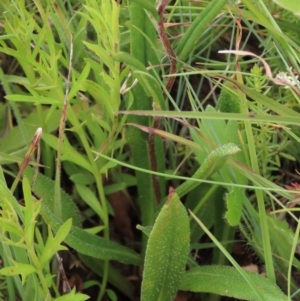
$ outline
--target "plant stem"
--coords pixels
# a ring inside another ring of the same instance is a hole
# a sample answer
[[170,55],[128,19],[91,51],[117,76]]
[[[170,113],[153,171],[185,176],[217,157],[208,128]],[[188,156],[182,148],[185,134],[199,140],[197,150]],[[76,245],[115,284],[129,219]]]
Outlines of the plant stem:
[[66,84],[66,90],[64,99],[62,112],[59,127],[58,145],[57,150],[56,166],[55,183],[54,208],[54,212],[56,216],[61,220],[62,208],[60,190],[61,167],[61,160],[63,145],[63,139],[64,133],[67,114],[68,104],[68,100],[71,78],[72,67],[73,51],[73,37],[71,34],[70,43],[69,66],[68,74]]

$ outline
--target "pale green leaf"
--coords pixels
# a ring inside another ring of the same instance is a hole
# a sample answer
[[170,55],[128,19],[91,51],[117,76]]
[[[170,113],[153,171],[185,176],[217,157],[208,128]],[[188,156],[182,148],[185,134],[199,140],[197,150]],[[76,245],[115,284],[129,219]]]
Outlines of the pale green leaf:
[[82,301],[90,299],[91,298],[87,295],[80,293],[76,293],[76,289],[74,287],[69,293],[62,296],[58,297],[52,300],[57,301]]
[[8,276],[21,275],[22,281],[23,285],[24,284],[27,277],[29,275],[35,272],[37,272],[36,271],[35,267],[29,264],[20,263],[12,260],[13,261],[15,265],[14,266],[6,267],[5,267],[0,270],[0,274],[6,276]]
[[290,11],[294,13],[295,15],[300,16],[300,2],[296,0],[272,0],[281,7]]
[[68,219],[59,229],[56,234],[55,237],[52,235],[52,231],[50,227],[48,227],[48,237],[42,254],[40,258],[40,262],[42,267],[44,267],[48,262],[55,254],[56,253],[61,250],[67,250],[67,248],[66,247],[61,245],[61,244],[64,240],[70,231],[72,224],[72,219]]
[[[66,138],[64,142],[63,148],[62,161],[68,161],[76,164],[91,172],[92,172],[92,168],[90,164],[87,159],[74,148],[73,148]],[[55,136],[50,134],[44,133],[42,137],[43,140],[50,146],[54,149],[57,150],[58,144],[58,138]]]

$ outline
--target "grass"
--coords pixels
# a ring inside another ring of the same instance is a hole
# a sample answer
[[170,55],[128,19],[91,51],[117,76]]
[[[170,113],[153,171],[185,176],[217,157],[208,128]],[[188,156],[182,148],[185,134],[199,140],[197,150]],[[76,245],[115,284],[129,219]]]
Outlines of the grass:
[[[77,1],[5,0],[0,3],[0,57],[1,61],[0,78],[2,86],[0,156],[1,247],[0,300],[135,300],[174,300],[178,290],[194,292],[195,300],[220,300],[227,297],[248,300],[299,300],[295,273],[300,267],[297,253],[299,228],[296,202],[298,198],[299,126],[299,19],[285,3],[283,7],[270,1],[224,1],[216,0],[198,3],[188,1],[162,2],[94,0]],[[243,252],[259,265],[260,274],[247,272],[233,250],[240,241],[248,246]],[[75,289],[72,284],[75,277],[79,279]]]

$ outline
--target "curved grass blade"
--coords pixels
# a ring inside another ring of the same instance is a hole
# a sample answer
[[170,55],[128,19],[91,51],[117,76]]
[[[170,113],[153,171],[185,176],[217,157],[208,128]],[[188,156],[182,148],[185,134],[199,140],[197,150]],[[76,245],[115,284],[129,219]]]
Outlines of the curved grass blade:
[[206,8],[201,12],[189,27],[187,31],[184,34],[179,43],[177,48],[176,53],[179,59],[178,68],[179,69],[184,61],[185,61],[190,54],[195,48],[195,44],[197,43],[207,26],[220,12],[227,2],[227,0],[214,0],[210,1]]

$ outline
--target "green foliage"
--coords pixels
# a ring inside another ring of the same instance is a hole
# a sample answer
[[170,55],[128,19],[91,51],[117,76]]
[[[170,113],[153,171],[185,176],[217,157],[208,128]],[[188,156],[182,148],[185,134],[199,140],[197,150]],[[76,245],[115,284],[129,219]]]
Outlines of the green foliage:
[[223,0],[219,1],[215,0],[210,2],[208,6],[202,11],[202,13],[197,16],[180,41],[177,48],[177,54],[181,63],[186,60],[191,51],[194,49],[195,45],[202,35],[207,24],[211,22],[222,9],[227,2],[227,1]]
[[[77,209],[75,204],[65,192],[61,191],[62,201],[64,205],[62,209],[62,220],[60,220],[54,215],[53,200],[52,196],[54,193],[54,182],[40,174],[39,173],[32,189],[43,201],[41,208],[41,214],[47,223],[55,232],[59,233],[64,222],[71,219],[74,220],[74,226],[69,229],[68,233],[69,235],[63,240],[69,245],[80,253],[94,257],[104,259],[112,259],[131,264],[140,264],[140,259],[138,254],[124,247],[110,241],[89,233],[80,228],[80,223]],[[29,169],[24,173],[32,179],[33,177],[33,169]]]
[[299,17],[300,15],[300,4],[291,0],[286,1],[280,0],[274,0],[275,3],[279,5],[279,6],[292,12]]
[[[205,266],[192,269],[185,273],[179,289],[195,292],[212,293],[233,298],[252,301],[260,301],[256,294],[252,291],[247,282],[240,274],[237,270],[231,267],[213,266]],[[253,281],[259,290],[261,290],[265,300],[283,300],[287,300],[286,297],[279,288],[275,286],[270,280],[262,276],[252,272],[245,272],[249,278]]]
[[171,188],[169,194],[168,199],[164,206],[161,210],[155,222],[152,230],[150,234],[147,246],[144,266],[141,299],[142,301],[167,300],[173,300],[175,296],[185,269],[186,261],[189,248],[189,223],[187,213],[176,192]]
[[243,200],[244,196],[243,192],[240,188],[236,188],[234,187],[232,191],[230,193],[226,194],[226,202],[227,210],[225,216],[228,222],[231,226],[235,226],[239,225],[241,217],[242,212]]
[[240,103],[238,97],[231,91],[234,90],[234,86],[229,82],[226,82],[224,86],[223,87],[218,100],[218,105],[217,103],[216,109],[220,110],[220,112],[239,113],[240,111]]
[[257,91],[260,92],[264,89],[262,88],[266,88],[267,77],[263,74],[263,68],[255,64],[251,70],[250,69],[251,75],[252,76],[247,76],[246,79],[247,83]]
[[[294,255],[299,242],[300,222],[288,202],[297,200],[297,184],[293,191],[282,188],[294,176],[295,161],[299,160],[299,63],[299,10],[295,1],[233,1],[215,0],[196,3],[189,1],[174,2],[160,1],[157,10],[155,1],[128,0],[123,2],[111,0],[62,1],[38,0],[3,0],[0,4],[0,79],[6,103],[0,106],[0,258],[0,300],[86,300],[88,296],[73,290],[62,296],[56,283],[55,256],[62,251],[68,253],[70,247],[83,264],[100,279],[83,280],[83,290],[95,285],[99,290],[96,300],[118,300],[120,292],[132,301],[138,288],[109,261],[113,260],[129,265],[135,265],[143,270],[141,300],[174,300],[179,289],[201,293],[201,300],[210,301],[219,299],[211,294],[248,300],[299,300],[296,283],[291,271],[300,268],[300,262]],[[141,224],[142,237],[124,246],[111,238],[112,224],[122,209],[116,209],[108,200],[114,197],[123,205],[122,194],[132,198],[127,202]],[[230,254],[237,228],[265,266],[267,278],[244,271]],[[171,92],[166,87],[170,56],[174,52],[177,56],[176,84]],[[212,246],[211,266],[200,267],[197,257],[187,256],[189,251],[199,252]],[[247,50],[247,57],[216,54],[219,48]],[[30,164],[22,175],[22,183],[16,189],[19,166],[25,161]],[[44,129],[40,144],[32,146],[34,134],[39,127]],[[42,153],[37,161],[26,156],[37,147]],[[176,192],[166,196],[166,180],[170,181]],[[62,136],[57,137],[58,129],[63,127]],[[104,187],[105,180],[112,184]]]
[[20,295],[24,295],[31,285],[31,281],[36,282],[37,288],[31,300],[45,299],[49,293],[47,281],[47,278],[51,276],[49,269],[49,265],[54,254],[59,250],[66,250],[66,247],[61,244],[70,231],[71,223],[70,219],[60,226],[60,228],[54,237],[49,226],[47,240],[42,244],[35,248],[36,228],[36,219],[41,209],[41,202],[35,202],[31,194],[29,180],[24,176],[23,183],[23,190],[25,202],[25,207],[19,205],[15,198],[11,194],[4,181],[0,181],[1,197],[1,206],[3,210],[1,219],[2,221],[1,227],[3,230],[1,237],[1,242],[3,246],[1,252],[1,257],[3,258],[5,265],[0,271],[0,275],[11,276],[21,275],[23,289],[20,289],[18,281],[14,284]]
[[[205,159],[202,163],[200,167],[199,167],[191,178],[201,179],[205,180],[206,179],[216,172],[219,171],[226,162],[230,156],[240,151],[240,150],[235,144],[231,143],[227,143],[219,147],[211,152]],[[178,195],[181,197],[185,195],[200,184],[196,182],[187,181],[179,186],[177,190]]]
[[78,293],[77,294],[75,289],[76,288],[72,289],[70,293],[64,295],[54,299],[56,301],[81,301],[88,300],[89,298],[89,296],[82,294]]

